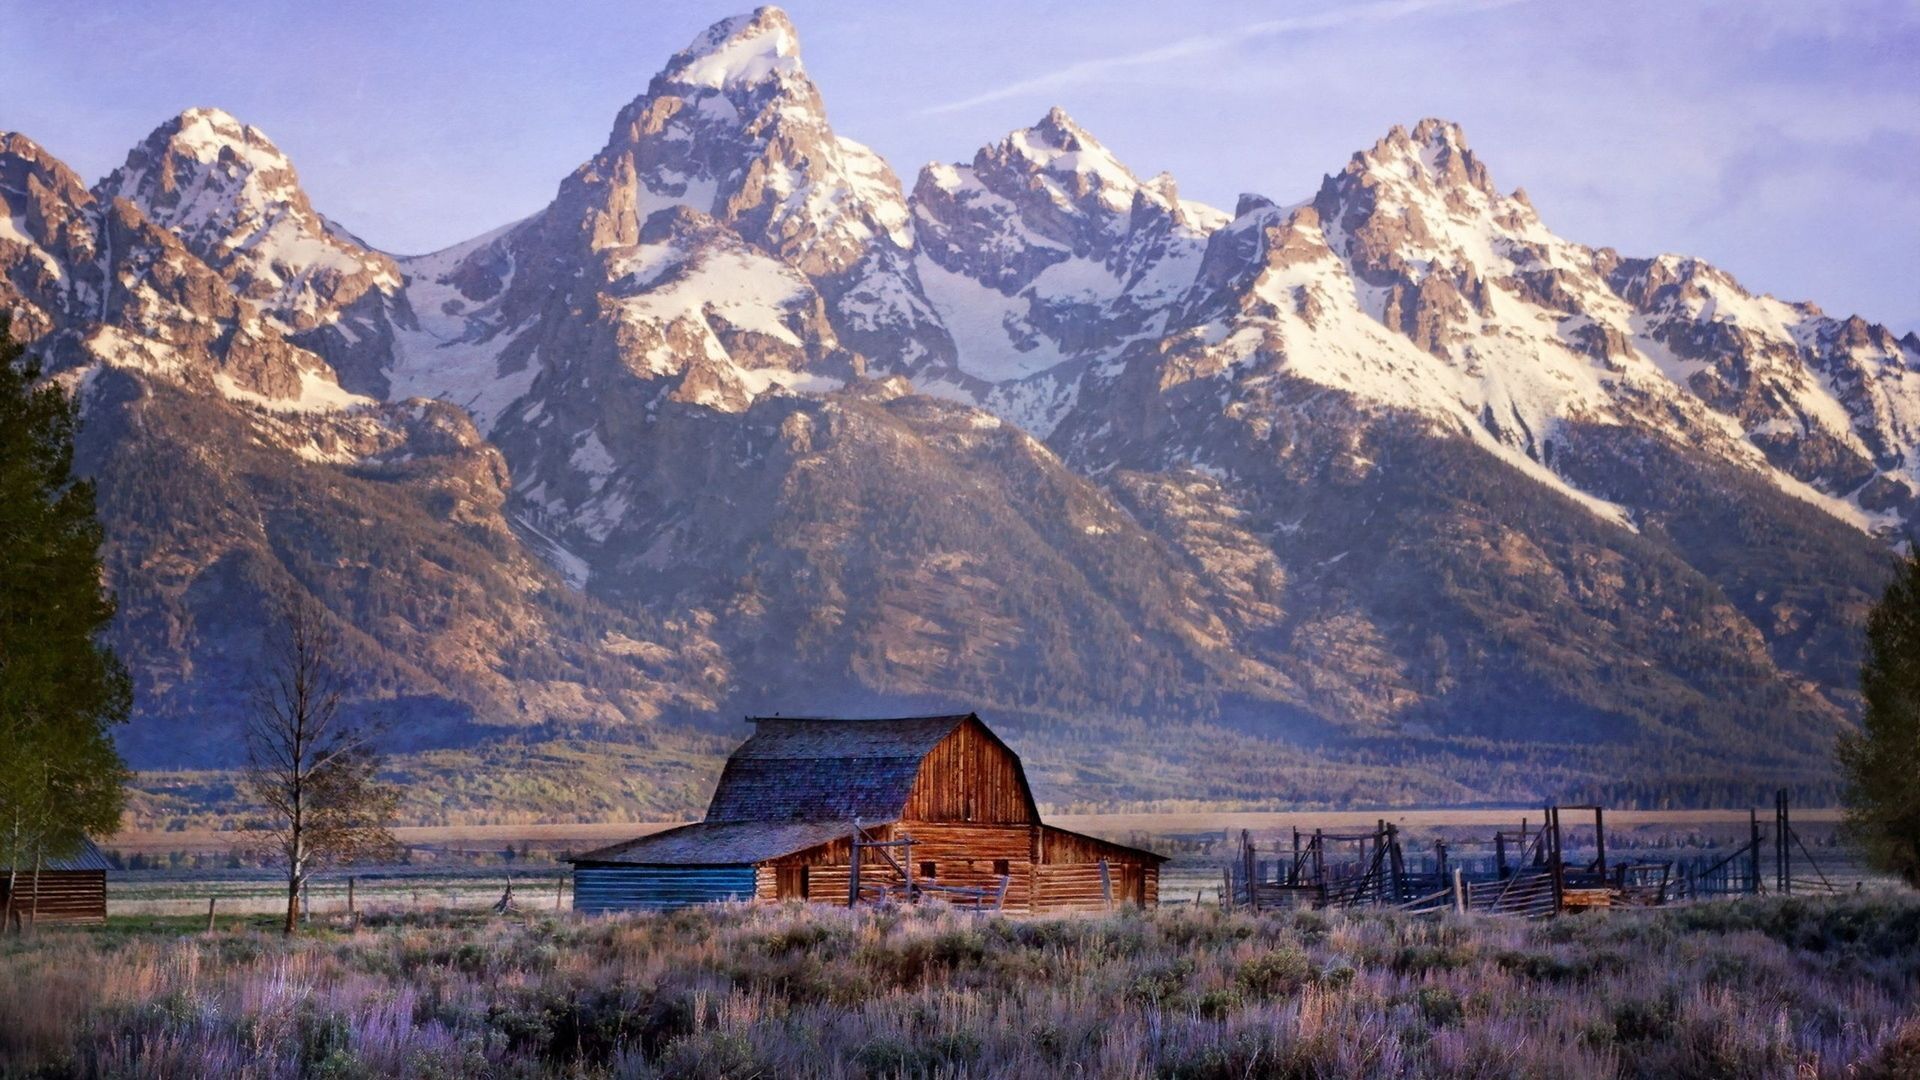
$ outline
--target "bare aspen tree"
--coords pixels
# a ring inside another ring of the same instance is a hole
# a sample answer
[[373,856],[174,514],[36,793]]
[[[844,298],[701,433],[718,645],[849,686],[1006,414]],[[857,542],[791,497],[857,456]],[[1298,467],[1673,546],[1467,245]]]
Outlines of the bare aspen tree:
[[397,805],[397,792],[375,779],[381,761],[366,727],[352,722],[342,711],[341,644],[317,602],[289,594],[277,602],[277,624],[264,671],[256,687],[246,733],[248,762],[243,785],[268,816],[258,830],[261,848],[287,871],[287,902],[284,933],[296,930],[301,892],[312,872],[323,867],[389,855],[399,847],[390,829]]

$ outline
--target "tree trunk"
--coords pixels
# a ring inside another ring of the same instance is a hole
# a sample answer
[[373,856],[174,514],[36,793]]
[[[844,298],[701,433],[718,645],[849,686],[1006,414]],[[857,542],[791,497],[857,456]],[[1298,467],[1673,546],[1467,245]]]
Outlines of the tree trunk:
[[289,885],[283,935],[291,937],[297,930],[299,892],[305,870],[303,777],[296,774],[293,781],[289,833],[288,855]]
[[286,914],[283,929],[283,935],[292,935],[296,932],[298,911],[298,899],[301,881],[297,863],[292,863],[289,875]]
[[39,889],[44,864],[43,853],[36,849],[33,883],[33,892],[28,923],[29,928],[37,930],[39,895]]
[[5,895],[5,907],[0,910],[0,933],[20,929],[16,913],[17,909],[18,864],[20,852],[20,827],[17,813],[13,831],[13,841],[9,859],[7,889]]

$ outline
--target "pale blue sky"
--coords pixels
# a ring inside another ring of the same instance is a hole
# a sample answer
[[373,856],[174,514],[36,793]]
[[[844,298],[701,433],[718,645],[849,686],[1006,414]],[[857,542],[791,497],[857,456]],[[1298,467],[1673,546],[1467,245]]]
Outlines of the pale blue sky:
[[[1240,190],[1296,201],[1392,125],[1434,114],[1458,121],[1503,188],[1525,186],[1550,227],[1571,238],[1640,255],[1673,250],[1713,260],[1753,287],[1911,329],[1920,318],[1920,4],[1882,0],[1717,3],[1682,0],[1373,0],[1366,2],[899,3],[797,0],[787,5],[837,130],[876,147],[908,183],[926,160],[958,160],[1059,103],[1143,175],[1170,170],[1188,195],[1229,208]],[[616,111],[701,27],[750,5],[723,2],[403,3],[159,2],[90,7],[49,0],[0,0],[0,126],[33,136],[91,180],[105,173],[150,129],[188,105],[217,105],[262,128],[293,158],[317,207],[382,248],[409,253],[442,247],[540,208],[564,174],[599,147]]]

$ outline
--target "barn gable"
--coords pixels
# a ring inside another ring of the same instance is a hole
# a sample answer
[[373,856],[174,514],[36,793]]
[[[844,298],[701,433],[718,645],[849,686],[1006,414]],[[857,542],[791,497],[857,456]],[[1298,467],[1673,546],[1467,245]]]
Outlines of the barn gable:
[[923,756],[900,818],[920,822],[1030,824],[1039,822],[1038,811],[1018,756],[975,716],[969,716]]

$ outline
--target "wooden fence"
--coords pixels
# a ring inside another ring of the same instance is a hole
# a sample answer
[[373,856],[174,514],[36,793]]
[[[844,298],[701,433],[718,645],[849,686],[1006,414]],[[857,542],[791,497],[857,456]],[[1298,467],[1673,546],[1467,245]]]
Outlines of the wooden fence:
[[[1777,794],[1772,833],[1762,830],[1758,813],[1750,813],[1749,839],[1732,852],[1708,861],[1609,861],[1604,807],[1548,805],[1538,829],[1523,818],[1517,830],[1497,830],[1485,847],[1491,858],[1458,859],[1445,841],[1435,841],[1429,862],[1418,867],[1411,864],[1398,828],[1382,819],[1372,831],[1344,834],[1293,831],[1289,841],[1260,845],[1243,829],[1238,854],[1223,866],[1222,902],[1262,910],[1289,908],[1388,907],[1414,913],[1450,911],[1533,918],[1582,909],[1659,906],[1676,901],[1737,894],[1839,891],[1844,886],[1827,872],[1793,828],[1786,791]],[[1592,858],[1569,856],[1564,811],[1591,815]],[[1773,852],[1771,885],[1763,877],[1762,858],[1769,844]]]

